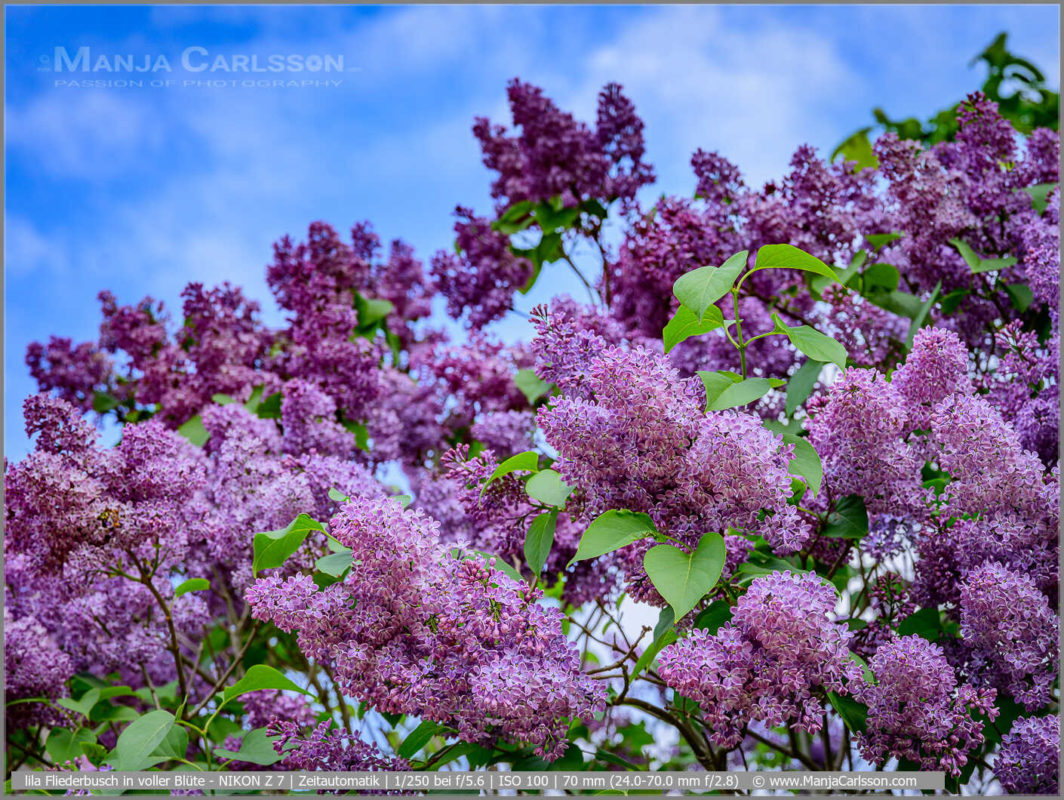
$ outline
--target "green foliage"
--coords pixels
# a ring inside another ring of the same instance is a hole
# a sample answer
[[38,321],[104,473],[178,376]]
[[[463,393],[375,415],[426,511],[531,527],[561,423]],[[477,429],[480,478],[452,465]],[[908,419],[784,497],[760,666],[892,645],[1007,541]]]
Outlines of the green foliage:
[[842,370],[846,367],[847,352],[844,346],[831,337],[819,332],[807,325],[792,327],[787,326],[777,314],[773,312],[772,317],[775,324],[774,332],[784,334],[798,350],[816,361],[836,363]]
[[703,535],[694,552],[690,553],[672,545],[664,544],[653,547],[644,554],[644,567],[654,586],[670,605],[677,620],[682,619],[717,583],[723,570],[726,554],[723,537],[715,533],[708,533]]
[[526,536],[524,547],[525,562],[534,574],[540,573],[548,557],[553,544],[558,514],[558,509],[540,514],[533,521]]
[[1015,257],[993,258],[982,258],[965,242],[957,238],[953,238],[949,241],[961,255],[971,270],[972,274],[980,274],[986,272],[1002,270],[1015,265],[1018,261]]
[[752,378],[744,379],[734,373],[723,371],[714,372],[698,371],[698,375],[705,386],[707,398],[706,411],[719,410],[743,406],[760,399],[772,389],[783,385],[786,382],[780,379]]
[[716,600],[697,615],[694,624],[696,628],[705,630],[711,635],[716,634],[722,626],[732,618],[732,607],[726,600]]
[[246,762],[264,766],[270,766],[280,761],[284,757],[274,750],[273,743],[277,737],[267,737],[265,728],[257,728],[243,735],[239,751],[234,752],[223,748],[216,748],[213,753],[220,758]]
[[787,386],[785,412],[788,416],[792,416],[799,406],[803,404],[812,392],[823,368],[823,363],[815,359],[809,358],[802,365],[791,377]]
[[530,405],[534,405],[536,401],[548,394],[551,390],[552,385],[549,383],[540,379],[532,369],[522,369],[517,372],[514,378],[514,381],[517,387],[526,397]]
[[879,162],[873,151],[868,135],[872,129],[870,125],[857,131],[838,145],[829,158],[831,162],[840,154],[845,162],[854,162],[853,171],[858,172],[866,168],[878,168]]
[[735,323],[731,320],[725,322],[723,315],[719,308],[714,305],[709,306],[700,320],[694,311],[684,305],[680,305],[676,313],[663,330],[663,339],[665,352],[669,353],[677,344],[693,336],[701,335],[723,327],[729,327]]
[[784,442],[794,446],[794,454],[788,465],[789,474],[802,478],[815,497],[818,493],[823,479],[823,470],[821,460],[815,449],[807,439],[794,434],[782,434]]
[[175,724],[175,716],[166,711],[156,710],[145,714],[129,724],[119,735],[115,747],[107,758],[117,771],[136,771],[141,770],[158,762],[157,757],[152,756],[153,751],[164,741]]
[[869,528],[867,512],[864,499],[857,495],[849,495],[840,499],[835,505],[834,511],[828,516],[826,525],[823,530],[823,536],[831,538],[859,539],[867,535]]
[[573,492],[574,487],[570,486],[562,481],[560,474],[550,468],[533,474],[526,483],[526,491],[530,497],[546,505],[558,508],[563,508],[568,497]]
[[253,574],[257,575],[260,570],[281,566],[299,547],[311,531],[326,532],[321,523],[304,514],[300,515],[284,529],[272,531],[256,533],[253,542]]
[[535,451],[524,451],[508,458],[500,464],[493,472],[482,488],[481,493],[482,495],[488,486],[496,480],[517,471],[538,472],[539,454]]
[[649,515],[625,510],[609,510],[600,515],[590,524],[581,537],[576,553],[570,563],[597,557],[613,551],[658,532]]
[[185,581],[176,587],[174,591],[175,597],[178,597],[189,592],[196,591],[202,591],[210,589],[210,583],[207,579],[201,578],[193,578]]
[[745,250],[732,256],[719,267],[709,266],[700,267],[678,278],[674,284],[674,294],[681,303],[693,312],[699,322],[705,319],[709,308],[731,291],[733,284],[747,264],[748,252]]
[[177,429],[177,432],[184,437],[194,445],[201,447],[206,443],[210,435],[203,424],[201,415],[197,414],[191,418]]
[[310,695],[311,693],[300,687],[276,669],[266,665],[260,664],[251,667],[239,681],[224,690],[222,697],[222,706],[238,697],[247,693],[264,689],[272,689],[290,691]]

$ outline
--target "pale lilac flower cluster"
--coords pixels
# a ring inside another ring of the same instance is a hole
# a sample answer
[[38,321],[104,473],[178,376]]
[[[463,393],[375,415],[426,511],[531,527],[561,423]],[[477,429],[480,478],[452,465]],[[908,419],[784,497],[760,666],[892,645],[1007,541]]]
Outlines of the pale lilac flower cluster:
[[973,710],[995,718],[998,712],[992,703],[996,695],[993,689],[977,690],[968,684],[958,685],[956,676],[940,647],[917,635],[898,638],[880,646],[868,664],[876,680],[874,684],[857,683],[854,697],[868,706],[867,731],[856,733],[856,741],[863,757],[880,767],[891,758],[908,759],[926,770],[942,770],[956,777],[967,762],[967,753],[983,744],[982,723],[972,717]]
[[807,424],[810,441],[822,460],[826,485],[838,497],[853,494],[863,495],[869,512],[895,514],[906,512],[919,513],[921,504],[920,464],[912,447],[903,439],[907,423],[906,410],[895,387],[874,370],[849,368],[832,385],[823,404]]
[[953,395],[972,395],[975,390],[968,373],[968,350],[953,331],[940,328],[924,328],[919,331],[914,340],[912,349],[903,365],[893,373],[891,383],[900,398],[903,409],[908,413],[910,428],[928,430],[931,426],[931,414],[936,405],[944,399]]
[[330,522],[331,533],[350,550],[357,564],[345,580],[318,591],[309,577],[259,579],[245,594],[256,617],[298,633],[300,647],[307,656],[333,664],[337,682],[347,695],[369,702],[380,711],[409,714],[451,725],[464,741],[486,742],[496,737],[533,743],[541,755],[556,759],[566,747],[567,718],[588,716],[603,704],[602,689],[581,673],[579,655],[560,632],[561,612],[538,605],[539,592],[516,582],[475,557],[457,557],[439,541],[438,524],[420,512],[405,511],[391,499],[348,502]]
[[69,403],[42,394],[29,397],[24,403],[27,434],[37,434],[36,450],[19,464],[8,467],[5,476],[7,534],[4,542],[9,551],[24,553],[39,573],[57,573],[75,552],[104,564],[114,559],[112,554],[131,553],[147,562],[179,562],[191,541],[204,530],[199,508],[188,499],[205,484],[204,456],[181,437],[152,420],[125,429],[122,444],[111,450],[96,446],[96,432]]
[[1050,701],[1057,670],[1059,647],[1057,632],[1058,623],[1047,598],[1028,575],[1015,572],[995,562],[989,561],[966,575],[960,588],[960,619],[962,639],[969,649],[981,680],[1010,694],[1030,711],[1042,707]]
[[699,703],[712,730],[711,741],[722,747],[733,747],[742,741],[746,724],[755,719],[770,727],[785,724],[811,733],[820,730],[824,713],[823,690],[846,694],[862,679],[860,668],[850,659],[847,644],[851,634],[829,619],[835,608],[835,590],[813,573],[793,574],[787,571],[755,579],[734,607],[732,620],[711,635],[697,628],[688,637],[663,649],[659,657],[661,676],[673,690]]
[[64,684],[74,673],[74,666],[70,658],[60,650],[46,629],[31,615],[15,620],[6,604],[4,614],[4,659],[6,715],[8,725],[23,726],[53,720],[55,713],[41,703],[16,703],[16,701],[37,697],[56,699],[62,693]]
[[1011,730],[1004,736],[993,766],[995,774],[1004,789],[1012,794],[1057,796],[1059,788],[1060,718],[1054,713],[1045,716],[1020,718],[1014,724]]

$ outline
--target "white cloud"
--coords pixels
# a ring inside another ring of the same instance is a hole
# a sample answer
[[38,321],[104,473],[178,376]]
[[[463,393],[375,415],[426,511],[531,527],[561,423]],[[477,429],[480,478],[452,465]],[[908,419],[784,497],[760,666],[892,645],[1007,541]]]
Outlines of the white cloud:
[[100,179],[119,176],[137,161],[158,153],[163,144],[165,130],[160,119],[152,113],[152,104],[134,90],[93,90],[49,87],[24,106],[8,106],[6,113],[7,144],[17,155],[20,151],[53,176]]
[[21,216],[9,215],[5,222],[5,240],[4,251],[5,271],[12,276],[22,276],[34,273],[48,273],[52,276],[68,274],[69,268],[64,245],[53,237],[46,236],[29,220]]

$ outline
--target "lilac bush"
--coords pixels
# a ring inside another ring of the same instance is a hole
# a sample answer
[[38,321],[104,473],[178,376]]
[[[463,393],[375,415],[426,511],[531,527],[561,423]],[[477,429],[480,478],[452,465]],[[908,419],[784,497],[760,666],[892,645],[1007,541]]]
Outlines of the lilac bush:
[[[5,653],[9,765],[107,770],[129,758],[119,732],[147,714],[164,724],[170,745],[150,759],[156,768],[386,770],[467,767],[634,769],[920,768],[947,772],[951,791],[1055,792],[1059,718],[1058,626],[1059,138],[1049,129],[1017,132],[986,96],[974,94],[956,108],[957,136],[930,146],[886,132],[873,143],[871,160],[825,159],[803,144],[782,178],[754,188],[721,153],[696,151],[689,197],[653,196],[642,121],[619,85],[605,86],[592,124],[561,109],[539,88],[515,79],[508,87],[512,129],[478,117],[472,129],[493,178],[489,213],[458,205],[454,242],[423,261],[399,239],[385,248],[366,222],[342,236],[323,221],[277,243],[265,277],[285,322],[271,329],[239,287],[188,285],[179,318],[150,297],[126,306],[105,290],[99,339],[81,344],[58,336],[30,346],[25,360],[41,391],[24,402],[33,453],[5,467]],[[531,310],[523,342],[502,342],[492,324],[520,310],[525,292],[562,271],[576,274],[588,298],[557,297]],[[635,631],[622,617],[638,602],[660,614],[656,630]],[[93,424],[105,417],[121,423],[121,443],[104,448]],[[463,324],[464,336],[440,329],[433,305]],[[667,727],[679,738],[667,753],[647,747]]]

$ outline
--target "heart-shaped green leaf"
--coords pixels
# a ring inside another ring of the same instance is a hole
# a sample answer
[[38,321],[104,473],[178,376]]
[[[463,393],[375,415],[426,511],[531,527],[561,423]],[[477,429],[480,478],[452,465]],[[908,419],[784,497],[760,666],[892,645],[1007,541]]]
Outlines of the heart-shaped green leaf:
[[677,344],[691,337],[704,334],[722,327],[734,325],[734,320],[725,321],[719,307],[714,305],[708,308],[700,322],[694,311],[684,305],[680,305],[676,313],[665,327],[662,333],[665,353],[669,353]]
[[553,545],[558,513],[557,508],[555,510],[538,515],[533,521],[526,536],[524,547],[525,562],[534,574],[538,575],[543,568]]
[[574,488],[563,482],[559,473],[551,469],[547,469],[536,473],[526,482],[526,491],[529,496],[547,505],[562,508]]
[[703,536],[694,552],[688,553],[672,545],[658,545],[648,550],[644,557],[644,567],[656,589],[672,607],[677,621],[683,618],[717,583],[724,567],[726,552],[723,537],[715,533],[708,533]]

